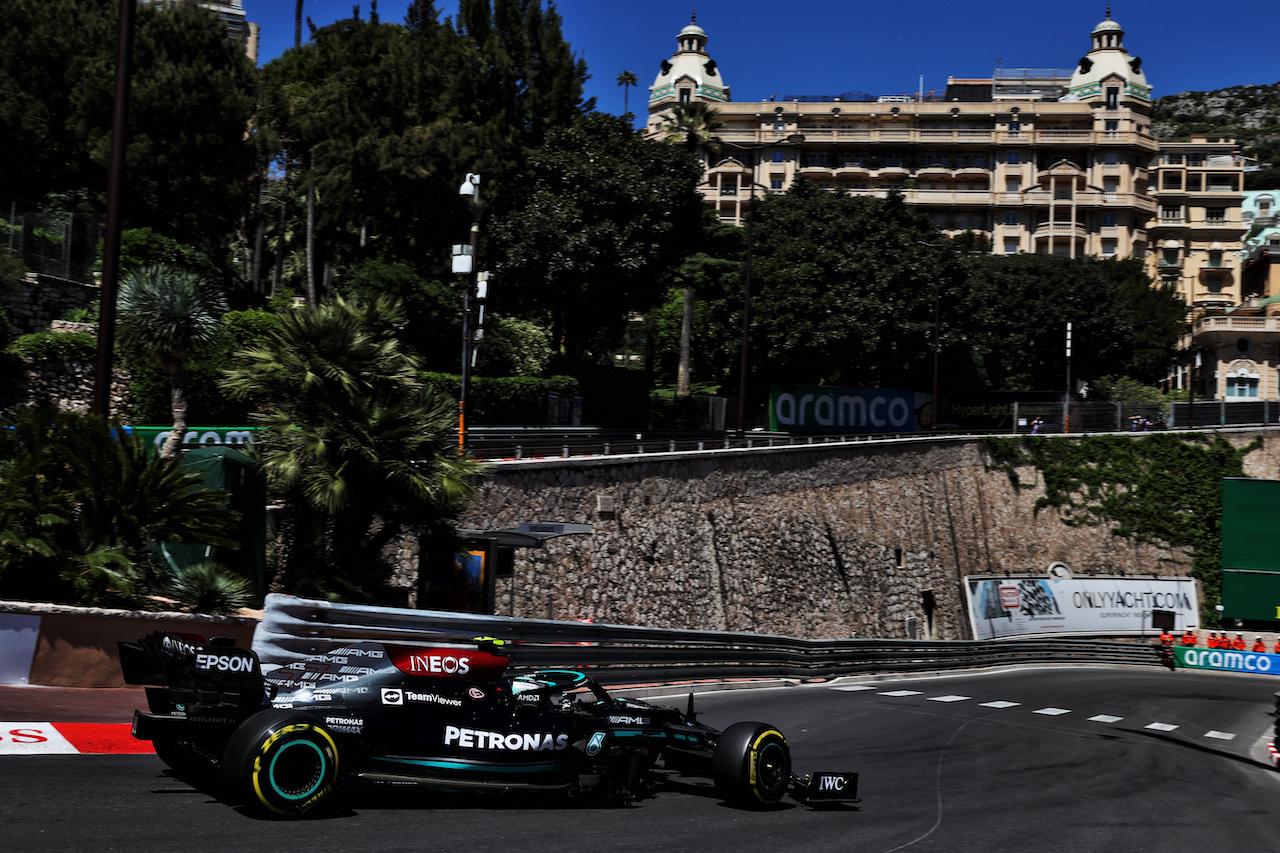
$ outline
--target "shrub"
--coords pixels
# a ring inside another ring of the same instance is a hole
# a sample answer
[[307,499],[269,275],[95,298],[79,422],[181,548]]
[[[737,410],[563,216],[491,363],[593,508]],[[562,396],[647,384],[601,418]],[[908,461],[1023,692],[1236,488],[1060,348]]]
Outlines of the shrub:
[[96,358],[97,342],[95,337],[86,333],[67,333],[39,332],[19,337],[9,348],[10,352],[39,361],[92,361]]
[[248,605],[253,599],[252,589],[247,579],[215,563],[201,562],[174,570],[170,583],[170,595],[184,608],[198,613],[221,615],[233,613]]

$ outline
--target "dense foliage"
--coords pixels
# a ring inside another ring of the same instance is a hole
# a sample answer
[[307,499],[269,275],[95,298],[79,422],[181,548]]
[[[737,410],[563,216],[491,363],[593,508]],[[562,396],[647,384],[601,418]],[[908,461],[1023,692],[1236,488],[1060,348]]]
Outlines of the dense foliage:
[[[229,40],[217,16],[191,3],[161,10],[146,4],[138,9],[133,55],[130,103],[129,190],[123,197],[123,218],[130,226],[146,226],[205,249],[215,249],[235,228],[248,195],[246,178],[252,174],[252,150],[244,135],[254,106],[252,65],[238,46]],[[112,0],[8,0],[0,6],[0,163],[4,163],[4,194],[36,203],[51,197],[74,198],[100,214],[104,209],[113,99],[118,7]]]
[[659,304],[674,271],[698,234],[702,205],[694,189],[702,176],[697,159],[675,148],[639,139],[625,120],[598,113],[583,117],[550,135],[548,143],[532,157],[533,185],[518,208],[494,224],[491,245],[502,248],[498,270],[502,288],[495,288],[494,303],[499,311],[547,318],[553,334],[572,364],[601,363],[621,335],[631,312],[646,312]]
[[450,523],[473,492],[478,465],[457,455],[452,428],[456,423],[456,404],[421,381],[419,360],[401,346],[395,330],[405,321],[402,306],[387,297],[363,304],[340,299],[286,313],[261,345],[237,353],[222,383],[229,395],[258,402],[250,422],[261,427],[254,449],[285,512],[279,571],[272,588],[347,598],[377,598],[391,569],[382,549],[405,530],[447,538]]
[[1217,624],[1216,606],[1221,593],[1221,478],[1244,476],[1243,457],[1261,443],[1257,441],[1240,450],[1220,435],[1149,434],[1139,440],[1125,436],[1088,436],[1068,441],[1049,438],[983,439],[994,466],[1006,471],[1016,487],[1023,487],[1015,468],[1033,465],[1043,478],[1045,494],[1036,501],[1036,510],[1055,508],[1065,525],[1109,525],[1115,537],[1191,551],[1191,573],[1201,584],[1202,623],[1206,625]]
[[177,459],[159,459],[139,440],[117,423],[42,406],[21,410],[9,429],[0,430],[0,597],[88,604],[136,604],[149,594],[167,588],[167,572],[154,558],[150,546],[156,542],[198,542],[235,548],[238,544],[230,537],[239,515],[226,508],[226,493],[205,488],[202,476],[183,469]]

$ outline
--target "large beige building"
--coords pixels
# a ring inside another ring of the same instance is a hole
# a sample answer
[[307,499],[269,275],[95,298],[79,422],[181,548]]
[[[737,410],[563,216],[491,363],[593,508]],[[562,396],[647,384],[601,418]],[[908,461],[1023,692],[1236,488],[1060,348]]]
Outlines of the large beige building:
[[[1151,89],[1140,60],[1126,51],[1122,26],[1108,15],[1090,33],[1090,48],[1073,69],[999,69],[989,78],[950,78],[944,95],[876,98],[855,91],[839,96],[779,96],[760,102],[732,102],[729,84],[707,50],[708,34],[694,22],[679,32],[677,53],[663,63],[650,91],[647,135],[661,138],[666,118],[676,104],[704,102],[719,112],[718,144],[705,149],[704,200],[727,223],[743,223],[750,200],[758,194],[784,191],[799,176],[830,188],[882,197],[896,188],[951,237],[968,232],[985,239],[995,254],[1048,253],[1073,257],[1141,257],[1153,279],[1168,285],[1185,300],[1195,326],[1222,324],[1221,313],[1247,310],[1256,294],[1244,292],[1241,257],[1243,164],[1233,139],[1203,136],[1184,143],[1159,143],[1151,133]],[[1253,355],[1265,357],[1256,369],[1237,365],[1241,339],[1217,334],[1199,340],[1194,332],[1184,343],[1182,365],[1170,377],[1170,388],[1196,387],[1201,397],[1230,398],[1237,393],[1280,397],[1275,341],[1249,343]],[[1249,388],[1227,374],[1241,369],[1269,377]]]
[[995,253],[1044,252],[1073,256],[1128,256],[1146,252],[1148,222],[1156,211],[1147,169],[1159,146],[1150,133],[1150,89],[1139,63],[1124,50],[1120,25],[1108,19],[1093,31],[1093,48],[1075,70],[1003,70],[993,78],[950,80],[944,100],[871,99],[867,96],[777,98],[762,102],[733,102],[728,85],[706,49],[707,34],[694,23],[680,32],[677,52],[663,67],[650,91],[649,134],[660,135],[665,113],[675,103],[702,101],[714,105],[724,126],[715,134],[723,141],[710,156],[702,194],[725,222],[741,222],[753,191],[783,191],[799,175],[826,187],[882,196],[896,188],[931,216],[941,230],[954,236],[968,230],[985,236]]

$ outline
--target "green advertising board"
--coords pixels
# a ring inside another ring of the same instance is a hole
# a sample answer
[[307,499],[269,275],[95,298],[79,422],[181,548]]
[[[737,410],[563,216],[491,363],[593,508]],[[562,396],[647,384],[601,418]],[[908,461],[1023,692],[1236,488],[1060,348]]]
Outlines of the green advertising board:
[[1174,646],[1175,663],[1179,667],[1276,675],[1280,675],[1280,655],[1216,649],[1208,649]]
[[[1224,478],[1222,486],[1222,565],[1224,569],[1242,569],[1275,572],[1280,572],[1280,550],[1274,546],[1280,539],[1280,480],[1240,478]],[[1276,619],[1275,614],[1266,618]]]
[[[241,426],[201,426],[189,428],[183,437],[183,449],[188,450],[195,447],[228,446],[235,448],[253,443],[253,438],[260,428]],[[148,446],[158,451],[163,444],[171,430],[171,426],[137,426],[129,428],[133,433],[144,439]]]
[[1224,567],[1222,575],[1222,595],[1223,615],[1230,618],[1252,621],[1280,621],[1280,572],[1230,569]]

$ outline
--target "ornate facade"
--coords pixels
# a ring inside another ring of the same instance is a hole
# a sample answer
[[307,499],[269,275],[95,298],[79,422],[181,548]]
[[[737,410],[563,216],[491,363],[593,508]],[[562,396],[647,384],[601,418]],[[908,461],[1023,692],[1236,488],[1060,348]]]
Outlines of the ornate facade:
[[[1169,388],[1195,387],[1200,397],[1233,399],[1236,393],[1280,397],[1276,347],[1280,331],[1262,327],[1247,351],[1263,359],[1253,368],[1236,366],[1242,344],[1233,320],[1228,340],[1219,335],[1223,312],[1259,313],[1250,305],[1276,292],[1272,284],[1251,284],[1245,268],[1278,251],[1263,247],[1242,258],[1243,163],[1232,138],[1198,137],[1182,143],[1159,143],[1151,133],[1151,88],[1140,60],[1124,47],[1125,31],[1108,15],[1090,33],[1091,47],[1073,69],[999,69],[989,78],[950,78],[944,96],[876,98],[856,91],[837,96],[778,96],[761,102],[736,102],[707,47],[708,35],[694,22],[680,31],[676,55],[664,61],[650,91],[647,136],[661,139],[666,119],[678,104],[703,102],[715,108],[721,126],[701,152],[707,170],[699,192],[725,223],[741,224],[755,195],[783,191],[799,177],[851,193],[884,196],[897,189],[951,237],[969,232],[997,254],[1046,253],[1072,257],[1143,258],[1153,279],[1169,286],[1185,300],[1196,330],[1185,340],[1179,368],[1170,375]],[[1229,380],[1243,368],[1255,386]]]

